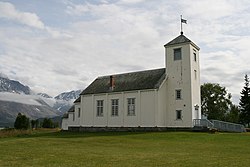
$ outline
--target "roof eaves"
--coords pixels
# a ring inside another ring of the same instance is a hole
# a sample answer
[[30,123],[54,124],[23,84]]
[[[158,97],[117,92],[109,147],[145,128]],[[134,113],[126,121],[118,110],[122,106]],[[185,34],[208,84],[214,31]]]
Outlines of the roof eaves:
[[74,105],[68,110],[68,114],[70,112],[74,112],[74,107],[75,109]]
[[72,103],[80,103],[81,101],[81,96],[80,96]]
[[64,119],[68,118],[68,113],[65,113],[62,118],[62,119],[66,118]]
[[166,78],[166,74],[164,73],[156,84],[155,87],[157,89],[159,89],[162,83],[165,79]]
[[185,36],[183,35],[184,34],[180,35],[171,41],[164,45],[164,47],[167,47],[180,44],[189,44],[193,45],[196,49],[200,50],[200,48],[189,39]]

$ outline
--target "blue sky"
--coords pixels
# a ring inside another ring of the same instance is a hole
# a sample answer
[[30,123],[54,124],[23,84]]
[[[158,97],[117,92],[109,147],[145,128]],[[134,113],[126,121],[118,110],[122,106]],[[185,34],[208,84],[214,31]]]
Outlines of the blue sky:
[[200,54],[201,82],[207,82],[218,83],[227,88],[228,92],[232,93],[234,102],[238,102],[239,95],[244,83],[244,74],[249,74],[250,36],[250,1],[246,0],[237,1],[233,0],[120,0],[45,0],[41,1],[27,0],[1,0],[0,5],[0,72],[6,75],[11,79],[16,79],[29,86],[37,92],[45,92],[53,96],[64,91],[83,89],[98,76],[134,71],[164,67],[164,45],[180,34],[180,14],[189,21],[184,26],[184,34],[201,48]]

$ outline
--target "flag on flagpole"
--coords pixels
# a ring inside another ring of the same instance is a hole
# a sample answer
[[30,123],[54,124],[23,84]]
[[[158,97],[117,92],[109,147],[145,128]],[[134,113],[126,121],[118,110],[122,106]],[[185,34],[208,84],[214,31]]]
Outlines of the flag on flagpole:
[[181,18],[181,23],[183,23],[187,24],[187,20]]

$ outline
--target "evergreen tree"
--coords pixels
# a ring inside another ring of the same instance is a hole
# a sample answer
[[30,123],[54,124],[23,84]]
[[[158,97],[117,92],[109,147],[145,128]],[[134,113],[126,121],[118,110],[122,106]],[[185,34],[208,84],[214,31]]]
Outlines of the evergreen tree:
[[32,129],[35,128],[35,120],[31,120],[31,127]]
[[249,127],[250,123],[250,94],[249,79],[247,73],[245,76],[245,81],[244,85],[245,84],[241,92],[241,96],[239,105],[240,107],[240,115],[239,120],[240,118],[240,123],[245,124],[243,125],[248,125]]
[[43,128],[54,128],[54,125],[52,120],[48,118],[44,118],[42,125]]
[[20,113],[18,113],[18,114],[15,121],[14,126],[14,128],[19,129],[28,129],[29,127],[30,121],[29,123],[29,118],[28,118],[24,115],[23,115]]
[[240,110],[238,106],[233,104],[232,104],[229,111],[226,115],[226,121],[228,122],[239,123],[239,118]]
[[32,130],[34,128],[38,128],[39,124],[39,120],[38,119],[36,120],[31,120],[31,124]]

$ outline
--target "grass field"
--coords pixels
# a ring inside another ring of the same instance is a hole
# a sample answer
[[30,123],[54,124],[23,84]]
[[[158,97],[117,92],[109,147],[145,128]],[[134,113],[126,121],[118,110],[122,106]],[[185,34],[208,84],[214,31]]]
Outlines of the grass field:
[[213,134],[205,133],[181,132],[150,132],[146,133],[124,132],[88,133],[59,132],[54,130],[50,131],[41,131],[41,130],[22,134],[12,135],[8,137],[0,134],[0,166],[64,166],[68,167],[75,166],[136,166],[140,167],[151,166],[214,166],[238,166],[242,167],[246,166],[250,166],[250,133],[217,133]]

